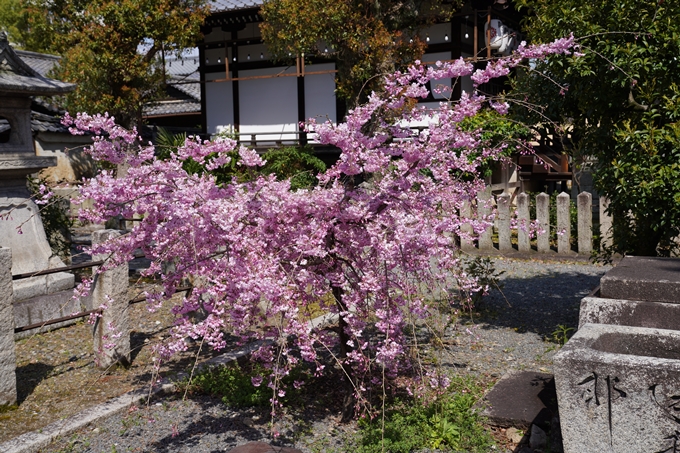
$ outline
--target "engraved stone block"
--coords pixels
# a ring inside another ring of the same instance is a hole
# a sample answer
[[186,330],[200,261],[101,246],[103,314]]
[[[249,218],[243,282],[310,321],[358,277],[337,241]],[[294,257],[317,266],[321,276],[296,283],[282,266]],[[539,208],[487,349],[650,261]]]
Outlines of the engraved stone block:
[[513,250],[511,239],[511,235],[510,222],[511,218],[510,211],[511,194],[505,192],[497,197],[498,225],[499,250],[505,252]]
[[[479,217],[488,220],[488,217],[492,214],[493,208],[491,200],[492,199],[491,188],[489,186],[478,194],[478,211]],[[478,242],[479,250],[489,251],[494,250],[493,241],[493,228],[490,224],[479,236]]]
[[637,301],[614,299],[609,299],[598,297],[585,297],[581,302],[579,317],[579,328],[587,323],[608,324],[675,330],[680,329],[680,304],[676,304],[657,302]]
[[571,251],[570,240],[571,234],[570,211],[570,198],[568,194],[563,192],[557,196],[557,229],[558,233],[557,240],[557,245],[558,253],[562,254],[566,254]]
[[529,232],[528,232],[531,221],[530,216],[530,197],[525,193],[520,193],[517,197],[517,215],[519,224],[517,233],[518,235],[518,250],[525,253],[531,251]]
[[585,324],[554,358],[554,370],[565,453],[603,452],[614,453],[673,452],[678,444],[680,427],[680,331],[599,324]]
[[536,219],[544,233],[537,235],[537,249],[539,253],[546,253],[550,251],[550,233],[549,210],[550,199],[549,195],[545,193],[542,193],[536,196]]
[[587,192],[583,192],[577,196],[578,242],[578,254],[590,254],[592,251],[592,237],[593,233],[592,210],[592,195]]

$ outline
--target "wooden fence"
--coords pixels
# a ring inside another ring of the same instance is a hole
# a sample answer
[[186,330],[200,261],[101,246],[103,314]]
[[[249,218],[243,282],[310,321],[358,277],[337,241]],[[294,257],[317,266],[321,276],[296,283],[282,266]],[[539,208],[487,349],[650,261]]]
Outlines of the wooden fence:
[[[472,242],[463,240],[460,247],[465,251],[507,252],[516,251],[526,253],[534,252],[541,253],[555,252],[565,255],[577,253],[581,255],[590,255],[593,250],[595,233],[599,236],[601,245],[611,244],[611,217],[606,214],[607,199],[601,196],[598,208],[599,218],[598,231],[594,231],[592,194],[583,192],[577,196],[575,205],[576,213],[576,228],[575,241],[572,241],[572,214],[573,206],[570,195],[563,192],[555,197],[555,205],[551,207],[551,197],[545,193],[536,194],[534,201],[527,193],[520,193],[513,201],[510,194],[505,192],[494,197],[488,187],[484,192],[480,193],[476,204],[466,206],[461,214],[473,219],[477,217],[482,218],[491,214],[494,204],[496,211],[493,228],[488,228]],[[529,223],[535,221],[544,232],[536,235],[535,240],[531,240],[528,227]],[[472,225],[465,225],[462,230],[472,236]],[[554,214],[551,223],[551,209]]]

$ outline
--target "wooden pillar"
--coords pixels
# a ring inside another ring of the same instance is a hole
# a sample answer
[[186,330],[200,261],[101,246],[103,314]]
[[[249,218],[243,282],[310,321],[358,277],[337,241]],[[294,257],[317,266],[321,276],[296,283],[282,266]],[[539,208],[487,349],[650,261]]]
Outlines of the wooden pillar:
[[[234,132],[240,132],[240,105],[239,80],[232,80],[233,117],[234,121]],[[236,41],[238,36],[236,31],[232,31],[231,34],[232,43],[231,47],[232,53],[232,58],[238,56],[238,47],[235,41]],[[229,63],[233,79],[238,79],[238,61],[233,61]],[[228,61],[229,57],[229,53],[225,45],[225,61]]]
[[[304,53],[298,59],[297,93],[297,108],[298,128],[301,123],[305,123],[307,119],[306,114],[306,109],[305,102],[306,104],[305,89],[305,72]],[[307,144],[307,135],[300,127],[299,143],[302,147]]]
[[530,223],[531,222],[529,205],[530,199],[529,195],[523,192],[517,196],[518,227],[518,251],[526,253],[531,250],[530,244],[530,240],[528,231]]

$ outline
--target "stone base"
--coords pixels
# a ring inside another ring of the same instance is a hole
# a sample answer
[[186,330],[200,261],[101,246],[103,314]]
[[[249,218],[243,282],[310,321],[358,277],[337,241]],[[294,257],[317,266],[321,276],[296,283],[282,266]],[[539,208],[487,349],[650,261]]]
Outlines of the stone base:
[[603,298],[674,303],[680,303],[680,258],[665,258],[625,256],[618,265],[607,272],[601,279],[600,286],[600,294]]
[[[0,228],[0,246],[12,249],[12,275],[28,273],[64,266],[60,259],[53,255],[46,237],[38,206],[30,199],[31,195],[27,188],[25,179],[3,181],[3,177],[0,177],[0,215],[4,215],[2,228]],[[10,184],[8,187],[3,184]]]
[[73,289],[75,282],[75,278],[73,274],[62,272],[58,273],[28,278],[13,281],[14,302],[25,300],[41,296],[49,295],[61,291]]
[[565,453],[601,452],[616,453],[641,453],[674,451],[680,425],[677,413],[680,408],[680,335],[678,331],[598,324],[585,324],[554,357],[554,372]]
[[[81,301],[77,301],[72,298],[73,294],[73,289],[69,289],[47,295],[43,295],[20,301],[14,303],[15,327],[21,327],[43,322],[67,316],[76,313],[93,309],[91,295]],[[79,321],[79,319],[74,319],[14,334],[15,340],[25,338],[38,333],[42,333],[71,325]]]
[[680,330],[680,304],[613,299],[608,299],[597,297],[587,297],[581,300],[579,320],[579,329],[587,323],[602,324],[607,324],[675,330]]

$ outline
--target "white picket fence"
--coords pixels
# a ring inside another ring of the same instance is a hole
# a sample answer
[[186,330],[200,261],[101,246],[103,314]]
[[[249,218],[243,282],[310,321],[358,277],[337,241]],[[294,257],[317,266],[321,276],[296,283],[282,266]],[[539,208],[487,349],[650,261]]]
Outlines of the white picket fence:
[[[464,251],[497,252],[502,253],[516,251],[526,253],[532,252],[545,253],[552,253],[550,230],[556,231],[556,252],[565,255],[571,254],[588,255],[592,253],[594,240],[592,195],[585,191],[577,196],[576,204],[577,214],[577,225],[576,250],[572,249],[571,226],[571,196],[563,192],[556,197],[556,224],[550,225],[550,196],[544,192],[535,196],[535,218],[530,217],[530,196],[524,192],[517,195],[512,207],[512,196],[507,191],[496,196],[492,203],[485,203],[492,198],[491,188],[488,188],[477,196],[479,200],[475,205],[467,205],[461,214],[473,219],[477,216],[482,218],[491,214],[492,209],[491,204],[495,204],[496,213],[494,221],[494,228],[488,228],[478,236],[476,242],[461,241],[461,247]],[[611,217],[606,214],[607,202],[606,197],[600,197],[599,210],[599,233],[601,245],[611,244]],[[544,233],[537,235],[533,246],[527,226],[531,221],[536,221]],[[473,230],[471,225],[464,225],[463,231],[471,235]],[[497,249],[494,241],[494,233],[497,233]],[[512,241],[516,236],[516,246]]]

